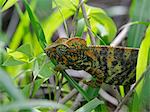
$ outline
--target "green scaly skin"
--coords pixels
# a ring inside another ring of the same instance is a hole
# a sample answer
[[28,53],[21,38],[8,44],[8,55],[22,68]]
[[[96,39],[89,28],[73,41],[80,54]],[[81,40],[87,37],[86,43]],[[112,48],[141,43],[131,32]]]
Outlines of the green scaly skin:
[[137,59],[138,53],[138,49],[134,48],[120,47],[100,46],[87,46],[85,41],[83,39],[77,38],[73,38],[69,39],[63,39],[59,40],[51,45],[45,49],[45,51],[50,58],[50,59],[54,59],[58,62],[56,68],[61,71],[61,69],[69,69],[80,70],[84,70],[92,75],[93,79],[90,81],[85,83],[93,87],[100,87],[103,82],[108,84],[115,85],[130,85],[134,83],[135,83],[136,79],[136,74],[135,76],[136,70]]

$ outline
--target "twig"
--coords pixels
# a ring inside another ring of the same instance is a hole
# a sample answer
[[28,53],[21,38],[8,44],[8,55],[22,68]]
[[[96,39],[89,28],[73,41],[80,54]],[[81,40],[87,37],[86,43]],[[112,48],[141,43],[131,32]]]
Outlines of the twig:
[[[58,102],[64,104],[65,103],[69,100],[76,94],[79,92],[75,89],[73,89],[70,93],[61,100]],[[79,82],[79,84],[82,88],[84,84],[81,82]]]
[[17,25],[19,21],[19,20],[16,10],[14,8],[13,13],[11,19],[8,25],[8,27],[6,33],[9,39],[10,42],[12,36],[15,31]]
[[[76,96],[78,97],[76,98],[72,107],[72,110],[76,110],[79,105],[80,105],[83,98],[83,97],[80,93]],[[83,87],[84,91],[87,87],[87,85],[84,85]]]
[[118,35],[112,42],[110,45],[111,46],[115,46],[119,45],[126,36],[127,32],[128,32],[129,26],[128,26],[124,28]]
[[88,19],[87,15],[83,2],[83,0],[80,0],[81,6],[81,8],[85,22],[87,27],[88,33],[89,34],[92,45],[95,45],[96,44],[95,39],[93,36],[91,29],[90,23]]
[[82,3],[83,5],[84,0],[81,1],[83,2],[79,2],[78,6],[76,7],[76,11],[74,15],[73,20],[72,19],[73,23],[72,21],[74,29],[71,34],[71,37],[74,37],[76,35],[77,29],[77,19],[78,21],[77,17],[79,12],[79,10],[81,6]]
[[66,31],[67,36],[69,37],[69,33],[66,21],[65,20],[64,16],[61,9],[60,8],[55,0],[54,1],[63,19],[64,26]]
[[69,94],[59,101],[59,103],[64,104],[69,100],[76,94],[79,92],[75,89],[74,89],[70,92],[69,93]]
[[76,11],[73,18],[72,22],[74,29],[71,34],[71,37],[75,37],[77,29],[77,18],[79,11],[80,7],[80,3],[79,2],[77,9],[76,7]]
[[105,91],[102,89],[100,89],[99,94],[106,100],[112,104],[116,106],[118,105],[118,103],[117,99],[111,96]]
[[[122,98],[117,89],[116,86],[113,85],[103,84],[101,88],[102,89],[104,90],[102,91],[106,91],[107,93],[107,91],[111,93],[111,96],[115,96],[116,100],[119,102],[120,102]],[[101,94],[99,90],[99,93],[103,98],[104,97],[106,97],[101,95],[105,95],[103,94]],[[110,101],[109,101],[110,103],[112,102]],[[108,100],[110,100],[109,98]]]
[[127,94],[118,105],[115,111],[113,112],[119,112],[119,111],[123,104],[125,104],[125,103],[133,92],[134,90],[144,77],[144,76],[150,72],[150,65],[149,65],[146,70],[137,81],[135,84],[136,85],[133,85],[131,89]]
[[58,31],[58,35],[61,39],[62,37],[65,38],[63,37],[67,38],[67,34],[66,33],[63,25],[62,25],[58,28],[57,33]]
[[61,93],[62,84],[63,80],[63,76],[61,74],[61,78],[59,82],[59,87],[56,94],[56,100],[58,103]]

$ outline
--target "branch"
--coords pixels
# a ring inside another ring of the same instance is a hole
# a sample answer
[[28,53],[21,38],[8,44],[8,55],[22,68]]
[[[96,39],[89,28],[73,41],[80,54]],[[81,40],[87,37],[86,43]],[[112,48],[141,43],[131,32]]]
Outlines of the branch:
[[128,32],[129,26],[125,27],[118,35],[111,43],[110,46],[115,46],[119,45],[126,36],[127,32]]
[[122,100],[119,104],[114,112],[119,112],[120,108],[125,104],[128,99],[132,94],[134,91],[134,90],[141,81],[145,76],[147,74],[150,72],[150,64],[146,70],[137,81],[135,84],[134,86],[133,84],[133,86],[129,92],[127,94]]
[[[74,88],[70,93],[69,91],[69,94],[59,101],[59,103],[64,104],[69,100],[76,94],[79,92]],[[78,84],[82,87],[83,87],[83,83],[81,82]]]
[[92,45],[95,45],[96,44],[95,39],[92,33],[90,23],[87,16],[86,10],[83,3],[83,0],[80,0],[81,6],[81,8],[85,22],[87,27],[88,33],[89,34]]
[[[83,97],[79,92],[76,98],[72,107],[71,108],[72,110],[76,110],[80,105],[82,101]],[[83,88],[84,90],[87,89],[87,85],[83,85]]]

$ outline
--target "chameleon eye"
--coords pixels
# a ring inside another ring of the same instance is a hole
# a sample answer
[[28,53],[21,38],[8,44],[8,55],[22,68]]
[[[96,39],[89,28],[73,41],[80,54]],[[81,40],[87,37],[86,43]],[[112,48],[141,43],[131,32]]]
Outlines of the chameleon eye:
[[64,54],[67,50],[68,47],[62,44],[60,46],[59,44],[56,48],[56,53],[58,53],[60,55]]

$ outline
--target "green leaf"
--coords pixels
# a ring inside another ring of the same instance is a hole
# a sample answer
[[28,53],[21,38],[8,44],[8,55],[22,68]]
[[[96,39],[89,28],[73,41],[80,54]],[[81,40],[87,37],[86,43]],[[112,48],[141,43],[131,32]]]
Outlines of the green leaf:
[[[20,21],[16,29],[16,31],[15,31],[13,36],[10,42],[9,47],[14,50],[15,49],[19,46],[22,41],[22,39],[24,39],[28,38],[30,44],[31,42],[31,45],[36,46],[33,44],[35,44],[34,40],[32,39],[34,39],[30,32],[28,31],[30,31],[29,26],[30,28],[29,24],[30,26],[30,20],[27,12],[26,10],[24,14],[21,14]],[[32,0],[30,3],[30,5],[32,8],[33,9],[35,8],[36,4],[36,0]],[[19,6],[18,9],[19,11]]]
[[[64,7],[70,9],[74,9],[74,11],[77,6],[79,2],[79,0],[56,0],[54,1],[54,0],[53,1],[53,8],[56,8],[57,6],[58,5],[61,9],[62,8]],[[57,5],[55,3],[55,1],[56,1],[57,4]]]
[[34,97],[34,96],[40,87],[44,80],[42,79],[37,79],[39,80],[34,80],[36,81],[32,82],[24,87],[22,91],[22,92],[24,95],[25,96],[28,98],[29,98],[31,93],[33,94],[30,96]]
[[90,98],[91,99],[92,99],[98,96],[99,95],[98,91],[99,93],[100,88],[93,88],[89,86],[86,92],[87,92],[87,93]]
[[33,57],[33,52],[31,48],[30,44],[23,44],[23,45],[16,49],[16,51],[17,51],[21,52],[25,54],[29,57]]
[[[145,37],[141,44],[138,56],[137,66],[136,69],[136,80],[140,79],[139,78],[146,69],[148,64],[149,59],[148,56],[149,58],[150,43],[150,24],[146,31]],[[139,96],[139,94],[140,94],[143,83],[143,81],[141,81],[141,83],[137,86],[136,90]]]
[[99,24],[104,27],[103,28],[103,30],[101,27],[101,31],[98,32],[101,32],[101,36],[104,41],[105,39],[105,43],[109,44],[114,38],[116,34],[117,31],[115,23],[113,22],[111,18],[110,19],[107,15],[100,13],[90,13],[91,19],[91,24],[95,25],[94,24],[96,25],[94,26],[93,27],[93,28],[98,26]]
[[76,36],[78,37],[82,37],[83,31],[84,33],[85,23],[84,18],[83,18],[79,20],[78,19],[77,28]]
[[[3,87],[3,88],[10,96],[12,98],[19,101],[24,100],[24,97],[21,93],[14,85],[12,81],[6,72],[1,69],[0,70],[0,86]],[[1,111],[1,107],[0,109]]]
[[[117,30],[116,26],[112,19],[104,12],[105,11],[100,8],[97,8],[86,5],[86,10],[88,13],[88,15],[92,29],[93,32],[96,33],[100,32],[101,34],[102,39],[108,44],[112,41],[116,34]],[[101,25],[101,28],[97,27]]]
[[6,66],[15,66],[20,65],[25,63],[21,61],[19,61],[15,59],[11,56],[9,57],[8,57],[6,61],[3,61],[5,62],[1,65]]
[[149,73],[146,74],[144,79],[143,84],[142,90],[140,96],[140,101],[139,99],[140,105],[139,107],[141,107],[140,110],[143,110],[150,107],[146,107],[150,104],[150,71],[149,69]]
[[43,64],[45,65],[41,67],[43,68],[41,68],[39,73],[40,75],[39,76],[43,78],[47,78],[51,76],[54,72],[53,68],[51,67],[53,67],[51,63],[49,62],[45,64]]
[[28,13],[30,19],[33,27],[34,29],[39,42],[43,50],[46,46],[46,42],[44,33],[42,28],[40,24],[36,18],[35,17],[32,11],[31,10],[29,5],[26,0],[23,0],[23,2],[25,6]]
[[90,99],[87,93],[79,86],[77,82],[70,77],[65,71],[62,71],[62,73],[69,83],[73,85],[80,93],[87,101],[90,101]]
[[47,108],[60,109],[64,110],[66,112],[74,112],[67,107],[63,105],[56,102],[54,102],[46,100],[27,100],[29,101],[25,101],[21,102],[22,101],[15,102],[5,105],[0,105],[0,110],[3,112],[9,112],[13,110],[19,109],[19,110],[23,109],[32,108],[36,108],[43,107]]
[[104,102],[99,100],[100,99],[95,98],[80,108],[76,111],[74,112],[90,112],[95,109],[98,105],[103,104],[104,104]]
[[36,6],[35,13],[40,20],[43,19],[41,20],[45,20],[52,12],[53,11],[52,6],[52,1],[54,0],[36,0],[37,2]]
[[23,62],[27,62],[28,64],[29,60],[29,57],[25,54],[22,52],[16,51],[18,50],[15,51],[8,48],[7,47],[7,52],[9,56],[11,56],[16,60]]
[[33,70],[33,75],[35,80],[38,75],[40,70],[40,63],[39,65],[38,60],[36,60],[34,61]]
[[6,1],[7,0],[0,0],[0,8],[3,6]]
[[[131,22],[138,21],[144,21],[144,22],[149,20],[150,16],[150,13],[149,0],[133,0],[132,3],[130,10],[130,16]],[[140,25],[132,26],[130,28],[128,34],[128,46],[135,47],[139,47],[143,38],[146,27],[146,26],[139,24]]]
[[[6,4],[3,6],[2,11],[2,12],[6,10],[15,4],[18,0],[7,0]],[[3,0],[3,2],[4,2],[4,1]]]
[[[142,81],[143,87],[142,87],[138,96],[135,94],[134,95],[133,104],[132,108],[132,112],[135,112],[141,110],[142,111],[144,109],[147,109],[147,106],[149,109],[149,104],[150,90],[149,85],[150,87],[150,81],[149,83],[150,77],[150,63],[147,68],[143,73],[141,79],[140,77],[140,81]],[[137,87],[139,86],[138,84]],[[140,82],[139,84],[141,84]],[[144,105],[144,108],[143,107]]]
[[[47,20],[43,22],[43,28],[45,32],[47,42],[49,42],[49,41],[53,34],[63,22],[64,20],[65,18],[65,20],[72,16],[74,13],[76,11],[68,8],[62,7],[61,10],[61,14],[59,10],[57,10],[53,13],[51,15]],[[58,18],[60,19],[55,19]],[[63,14],[63,18],[62,16]]]

